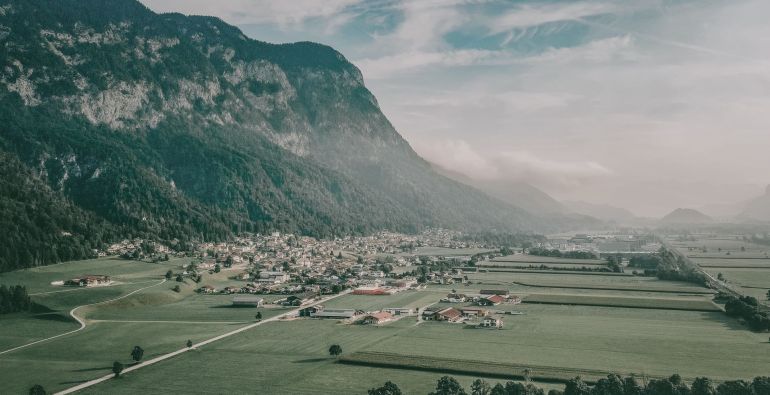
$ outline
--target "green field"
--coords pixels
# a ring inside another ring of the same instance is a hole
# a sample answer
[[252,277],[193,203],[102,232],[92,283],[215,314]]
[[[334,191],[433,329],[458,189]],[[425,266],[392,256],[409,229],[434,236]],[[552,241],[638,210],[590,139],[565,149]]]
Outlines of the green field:
[[481,253],[485,253],[494,251],[493,249],[475,248],[460,248],[456,249],[452,248],[434,247],[417,247],[414,252],[406,255],[439,256],[444,256],[448,257],[455,256],[469,256]]
[[559,304],[572,305],[637,308],[650,309],[680,310],[714,312],[720,312],[723,310],[706,298],[647,298],[620,296],[578,295],[561,294],[557,295],[549,294],[529,294],[523,299],[523,303]]
[[719,268],[707,268],[707,271],[715,277],[721,272],[725,279],[732,286],[745,295],[753,296],[761,301],[768,301],[767,293],[770,288],[770,270],[766,269],[749,269],[737,268],[733,269]]
[[[505,329],[492,331],[469,329],[462,325],[428,322],[415,326],[412,320],[404,320],[380,327],[347,325],[325,320],[301,320],[269,324],[210,345],[202,349],[95,387],[85,393],[134,393],[151,391],[197,393],[248,393],[257,387],[263,392],[281,394],[304,393],[365,393],[366,389],[388,380],[398,383],[407,393],[426,394],[441,373],[337,364],[325,354],[328,344],[341,344],[345,354],[363,351],[413,356],[499,363],[561,371],[590,373],[597,371],[628,372],[656,376],[677,372],[688,378],[704,374],[716,379],[746,378],[765,373],[770,360],[766,337],[743,330],[736,322],[720,313],[607,308],[579,306],[523,305],[518,307],[527,314],[505,318]],[[215,374],[205,376],[188,373],[204,367]],[[713,350],[715,344],[730,344],[715,357]],[[467,386],[471,378],[466,376],[462,379]]]
[[548,263],[559,264],[582,265],[599,265],[603,266],[606,265],[606,261],[599,259],[573,259],[569,258],[547,257],[523,254],[512,255],[494,258],[489,264],[495,264],[504,262],[513,263],[530,263],[535,264]]
[[[711,310],[709,290],[686,283],[661,281],[651,277],[489,272],[467,274],[472,284],[432,285],[426,289],[383,296],[345,295],[324,303],[328,307],[373,311],[388,307],[423,307],[434,304],[450,290],[473,294],[484,288],[502,288],[540,303],[496,306],[495,310],[517,310],[524,315],[504,315],[505,328],[497,331],[471,329],[469,325],[428,322],[406,319],[375,327],[345,324],[332,320],[294,320],[271,322],[88,389],[85,393],[277,393],[361,393],[390,379],[409,393],[428,393],[443,373],[340,364],[326,354],[330,343],[340,343],[345,353],[370,352],[394,354],[425,361],[429,357],[437,361],[457,360],[472,363],[494,363],[509,367],[531,366],[555,379],[559,372],[580,372],[586,377],[608,371],[656,375],[678,372],[686,377],[706,375],[716,378],[740,378],[761,375],[770,362],[766,335],[753,333],[720,312],[666,310],[673,308]],[[256,310],[268,318],[287,309],[230,308],[232,295],[199,295],[193,290],[202,284],[223,285],[243,283],[228,278],[234,273],[206,274],[200,285],[191,281],[158,283],[167,269],[178,270],[180,263],[154,264],[103,259],[57,265],[1,275],[4,283],[22,283],[37,291],[32,300],[50,307],[50,313],[16,314],[0,317],[0,351],[79,328],[67,315],[73,307],[117,298],[138,290],[136,294],[114,301],[80,308],[77,313],[89,323],[82,331],[0,355],[0,364],[16,368],[0,370],[0,377],[9,393],[23,393],[36,382],[53,392],[108,373],[113,360],[128,362],[131,348],[139,344],[146,350],[145,359],[179,349],[190,339],[197,342],[253,322]],[[50,281],[86,273],[111,274],[120,285],[95,288],[66,288],[49,286]],[[475,378],[455,372],[466,386]],[[175,284],[182,288],[179,294],[170,290]],[[712,351],[719,346],[718,358]]]

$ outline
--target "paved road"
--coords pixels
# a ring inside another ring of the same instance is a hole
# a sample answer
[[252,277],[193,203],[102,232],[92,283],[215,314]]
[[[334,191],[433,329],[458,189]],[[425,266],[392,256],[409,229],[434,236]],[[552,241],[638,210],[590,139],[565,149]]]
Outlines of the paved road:
[[[276,321],[288,316],[298,313],[300,309],[305,308],[303,306],[289,311],[283,314],[248,325],[215,337],[206,340],[196,344],[189,348],[186,347],[151,359],[129,367],[124,369],[121,375],[162,361],[176,356],[191,350],[211,343],[237,334],[251,329],[266,323]],[[110,374],[75,386],[56,393],[53,395],[61,395],[73,393],[108,380],[114,377],[114,374]],[[352,291],[348,290],[336,295],[333,295],[315,302],[312,304],[321,304],[351,292]]]
[[81,308],[84,307],[102,304],[111,302],[122,299],[129,296],[146,289],[160,285],[166,282],[168,280],[164,279],[158,283],[135,290],[129,293],[116,298],[89,304],[78,306],[69,311],[69,315],[75,319],[81,326],[77,329],[36,341],[20,346],[6,350],[0,351],[0,355],[8,353],[34,345],[81,331],[86,328],[86,323],[84,319],[82,319],[76,315],[76,311]]

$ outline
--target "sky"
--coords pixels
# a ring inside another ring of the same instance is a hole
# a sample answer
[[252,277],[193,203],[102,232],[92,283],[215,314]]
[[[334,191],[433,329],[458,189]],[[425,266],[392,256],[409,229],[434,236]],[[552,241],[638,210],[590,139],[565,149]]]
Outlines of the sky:
[[374,93],[385,115],[420,155],[439,165],[477,179],[532,183],[558,199],[610,204],[626,208],[639,215],[659,217],[678,207],[700,208],[720,216],[725,206],[759,196],[770,181],[770,26],[766,21],[770,3],[764,0],[509,1],[495,0],[303,0],[281,1],[253,0],[142,0],[153,11],[216,16],[239,27],[248,37],[269,42],[317,41],[334,47],[362,71],[367,87]]

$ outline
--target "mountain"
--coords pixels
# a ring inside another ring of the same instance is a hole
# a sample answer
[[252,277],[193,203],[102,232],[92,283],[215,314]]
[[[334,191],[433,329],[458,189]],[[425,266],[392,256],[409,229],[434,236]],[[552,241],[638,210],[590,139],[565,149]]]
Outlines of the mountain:
[[[247,38],[238,29],[212,17],[157,14],[134,0],[0,0],[0,51],[4,63],[0,78],[0,153],[12,164],[3,168],[2,182],[13,187],[2,194],[3,219],[16,218],[23,222],[0,230],[0,270],[85,257],[104,243],[121,237],[143,237],[178,242],[224,239],[237,232],[289,231],[321,237],[386,229],[411,232],[430,226],[467,229],[532,230],[555,228],[539,217],[436,173],[394,129],[363,82],[361,72],[333,48],[310,42],[275,45]],[[37,214],[34,196],[46,210]]]
[[770,221],[770,184],[766,189],[764,194],[751,200],[745,204],[743,211],[738,216],[738,218],[748,221],[757,222],[765,222]]
[[636,218],[636,215],[626,209],[605,204],[597,204],[580,201],[566,201],[562,203],[572,211],[578,213],[594,217],[604,221],[622,223],[632,221]]
[[436,172],[449,178],[467,185],[472,186],[504,202],[508,202],[529,212],[538,215],[565,214],[570,211],[559,202],[543,191],[525,182],[505,181],[498,180],[490,181],[475,180],[465,175],[433,163],[432,165]]
[[712,218],[696,210],[687,208],[678,208],[673,211],[662,218],[660,222],[664,224],[678,224],[682,225],[687,224],[705,224],[714,222]]

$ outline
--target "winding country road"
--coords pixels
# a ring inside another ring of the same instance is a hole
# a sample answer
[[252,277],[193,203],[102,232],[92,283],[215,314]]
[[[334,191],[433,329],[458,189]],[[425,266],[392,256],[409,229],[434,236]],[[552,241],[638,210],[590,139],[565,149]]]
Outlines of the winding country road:
[[63,333],[43,339],[39,340],[20,346],[6,350],[0,351],[0,355],[8,353],[34,345],[40,343],[48,341],[71,334],[78,332],[86,328],[86,323],[84,319],[82,319],[75,314],[77,310],[84,307],[107,303],[119,300],[125,298],[143,290],[160,285],[166,282],[168,280],[165,279],[152,285],[135,290],[127,294],[111,299],[98,302],[78,306],[70,310],[69,315],[77,321],[80,325],[80,327],[74,330]]
[[[154,364],[216,341],[232,336],[269,322],[274,322],[299,312],[305,305],[271,318],[259,321],[226,333],[195,344],[191,347],[186,347],[142,362],[124,369],[121,374],[124,374]],[[88,381],[78,385],[56,393],[54,395],[61,395],[73,393],[108,380],[114,377],[114,374],[109,374],[93,380]],[[348,294],[352,290],[348,290],[317,301],[312,304],[321,304],[338,297]]]

